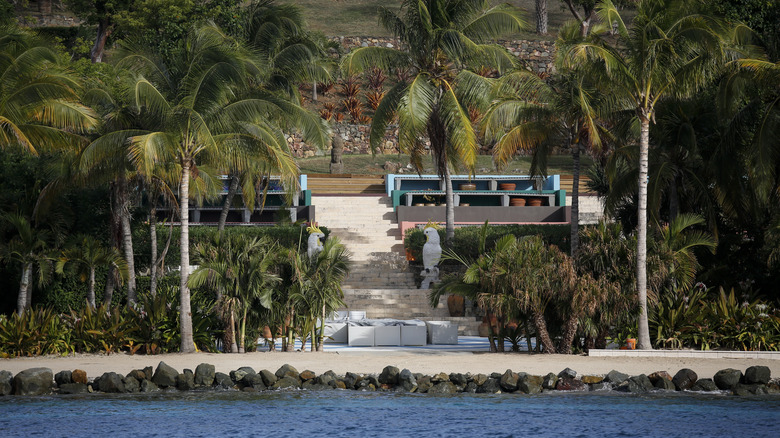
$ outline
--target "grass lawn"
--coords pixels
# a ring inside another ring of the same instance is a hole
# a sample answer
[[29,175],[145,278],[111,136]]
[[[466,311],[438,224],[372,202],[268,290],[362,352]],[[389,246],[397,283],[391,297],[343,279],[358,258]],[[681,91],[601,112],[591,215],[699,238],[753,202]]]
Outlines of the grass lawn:
[[[384,174],[389,173],[382,167],[388,161],[398,163],[405,166],[409,163],[408,155],[388,155],[378,154],[376,155],[343,155],[344,173],[359,174]],[[504,170],[499,171],[494,168],[491,155],[479,155],[476,169],[476,174],[517,174],[528,175],[530,167],[531,157],[519,157],[509,163]],[[330,156],[322,156],[303,159],[297,159],[302,174],[329,173]],[[571,157],[567,155],[550,156],[548,163],[548,174],[571,174]],[[590,157],[582,156],[581,160],[583,174],[592,163]],[[432,174],[436,173],[429,156],[425,161],[426,165],[425,174]],[[409,168],[406,173],[414,173]]]
[[[282,3],[294,3],[302,8],[310,30],[318,31],[330,36],[389,36],[391,35],[378,25],[376,11],[379,6],[383,6],[396,11],[402,2],[399,0],[281,0]],[[534,34],[535,25],[534,20],[535,0],[494,0],[491,4],[510,3],[526,11],[526,17],[529,31],[519,35],[508,36],[507,39],[549,40],[554,38],[554,34],[563,23],[573,17],[564,4],[556,0],[548,0],[548,28],[552,35],[542,36]]]

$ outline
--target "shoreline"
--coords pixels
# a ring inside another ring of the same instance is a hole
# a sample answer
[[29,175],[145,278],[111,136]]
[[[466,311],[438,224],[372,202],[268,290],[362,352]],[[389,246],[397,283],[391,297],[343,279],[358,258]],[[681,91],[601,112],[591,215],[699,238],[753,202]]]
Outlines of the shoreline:
[[197,353],[186,354],[176,353],[153,355],[131,355],[123,353],[109,355],[87,354],[0,359],[0,369],[16,374],[29,368],[42,367],[49,368],[55,373],[64,370],[83,369],[91,379],[107,372],[126,374],[133,370],[150,366],[156,368],[161,361],[179,370],[189,369],[193,370],[201,363],[213,364],[217,372],[228,373],[241,367],[247,366],[259,370],[266,369],[274,372],[286,363],[301,371],[309,370],[319,374],[329,371],[342,375],[348,372],[378,375],[387,365],[409,370],[414,373],[431,374],[441,373],[484,373],[503,372],[507,369],[537,375],[556,373],[569,367],[581,375],[605,375],[614,369],[630,375],[649,374],[660,371],[666,371],[673,374],[682,368],[690,368],[702,377],[711,377],[721,369],[732,368],[743,371],[750,366],[767,366],[775,377],[780,376],[780,360],[760,359],[640,357],[592,357],[581,355],[556,355],[517,353],[484,353],[462,352],[351,351],[347,352],[288,352],[258,352],[239,354]]

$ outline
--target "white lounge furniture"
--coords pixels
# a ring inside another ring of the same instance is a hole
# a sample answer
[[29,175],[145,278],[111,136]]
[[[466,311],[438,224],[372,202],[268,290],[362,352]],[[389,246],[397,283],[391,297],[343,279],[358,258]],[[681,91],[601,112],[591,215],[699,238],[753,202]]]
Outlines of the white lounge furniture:
[[346,322],[340,322],[328,321],[326,320],[324,327],[324,343],[348,343],[348,330]]
[[458,327],[449,321],[428,321],[426,322],[428,337],[428,344],[449,345],[454,345],[458,344]]
[[374,332],[375,339],[373,344],[376,346],[396,346],[401,345],[401,326],[397,325],[392,325],[388,326],[376,326]]
[[400,346],[422,346],[426,345],[427,328],[423,325],[419,326],[402,325],[404,326],[400,326]]
[[376,327],[370,326],[362,326],[350,325],[348,328],[348,346],[374,346],[375,336],[375,331]]

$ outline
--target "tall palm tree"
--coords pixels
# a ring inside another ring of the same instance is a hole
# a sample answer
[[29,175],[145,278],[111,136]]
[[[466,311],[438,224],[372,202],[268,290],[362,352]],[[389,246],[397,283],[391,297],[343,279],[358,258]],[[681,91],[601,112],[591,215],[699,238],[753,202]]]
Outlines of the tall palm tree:
[[87,301],[89,306],[95,308],[95,272],[97,268],[111,266],[119,272],[120,279],[128,278],[128,266],[116,248],[106,247],[92,236],[84,236],[80,239],[76,239],[71,247],[64,249],[56,264],[56,272],[63,274],[67,265],[75,265],[75,272],[79,277],[81,281],[88,281],[88,288]]
[[347,249],[336,236],[331,236],[325,242],[322,249],[314,260],[309,260],[310,266],[307,276],[309,280],[308,296],[306,300],[308,306],[312,311],[314,321],[319,320],[320,325],[312,335],[312,350],[323,351],[324,327],[326,316],[343,305],[343,293],[341,285],[349,272],[350,258]]
[[19,263],[22,267],[22,272],[17,299],[17,312],[20,316],[31,304],[33,275],[37,272],[38,283],[42,285],[48,280],[50,268],[51,235],[47,230],[34,227],[27,218],[20,214],[7,214],[3,216],[3,222],[11,226],[13,237],[6,243],[0,246],[0,260],[6,263]]
[[370,140],[373,151],[379,146],[388,125],[397,115],[399,127],[399,148],[410,155],[412,164],[421,172],[422,156],[427,153],[423,138],[427,136],[438,175],[444,179],[446,194],[446,239],[454,238],[454,202],[450,170],[463,164],[471,174],[476,159],[477,139],[467,112],[458,97],[457,88],[461,78],[475,76],[465,69],[487,67],[502,71],[513,65],[513,58],[503,47],[484,43],[505,34],[519,31],[526,26],[520,10],[506,4],[492,7],[484,0],[404,0],[398,13],[380,7],[379,22],[401,40],[401,49],[378,47],[362,47],[352,51],[342,62],[342,68],[349,76],[375,66],[385,69],[396,67],[410,69],[410,79],[399,81],[384,97],[376,110],[371,127]]
[[298,124],[305,137],[314,138],[323,144],[328,135],[327,128],[321,120],[314,120],[308,112],[285,100],[266,95],[253,95],[246,79],[260,69],[249,51],[213,26],[204,26],[192,30],[179,54],[164,60],[142,51],[132,51],[123,58],[122,65],[130,66],[141,72],[132,87],[136,106],[142,116],[159,122],[153,131],[131,137],[130,156],[143,175],[152,175],[157,162],[173,162],[180,170],[179,195],[181,232],[180,236],[181,284],[180,294],[181,352],[194,352],[188,280],[190,260],[189,247],[189,208],[191,177],[201,163],[210,162],[221,168],[246,169],[253,161],[250,157],[259,157],[275,165],[284,179],[294,186],[298,169],[289,153],[281,127]]
[[602,37],[610,29],[603,25],[593,29],[589,40],[568,48],[564,56],[571,64],[585,66],[604,77],[604,82],[610,85],[610,94],[621,110],[634,110],[640,129],[639,148],[637,262],[637,289],[641,310],[639,321],[638,348],[651,350],[647,313],[647,203],[649,132],[651,123],[655,118],[656,104],[665,97],[691,95],[712,79],[719,66],[732,55],[727,48],[730,31],[718,20],[701,11],[701,2],[690,0],[643,0],[638,6],[637,13],[630,28],[626,26],[613,2],[605,0],[597,8],[602,23],[617,25],[617,37],[614,43]]
[[40,149],[75,148],[85,140],[79,135],[95,125],[96,119],[91,110],[78,102],[77,93],[80,85],[74,75],[67,68],[62,57],[52,50],[50,42],[14,25],[3,25],[0,29],[0,148],[14,147],[36,155]]

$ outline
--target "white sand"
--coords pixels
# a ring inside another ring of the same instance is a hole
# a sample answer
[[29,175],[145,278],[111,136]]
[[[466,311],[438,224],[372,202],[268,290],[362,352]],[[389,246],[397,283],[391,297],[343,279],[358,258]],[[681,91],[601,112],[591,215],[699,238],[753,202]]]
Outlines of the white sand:
[[25,369],[36,367],[48,367],[55,373],[64,370],[80,369],[86,371],[89,379],[110,371],[125,374],[134,369],[141,369],[147,366],[156,367],[161,360],[178,370],[188,369],[193,370],[201,363],[215,364],[216,371],[225,373],[243,366],[249,366],[257,370],[267,369],[275,372],[282,364],[290,364],[300,371],[311,370],[318,374],[331,370],[341,375],[348,371],[367,374],[379,374],[386,365],[394,365],[401,369],[407,368],[416,373],[432,374],[440,372],[480,373],[503,372],[508,369],[539,375],[559,372],[568,366],[582,375],[603,375],[614,369],[630,375],[647,374],[657,371],[666,371],[673,375],[682,368],[692,368],[700,378],[710,378],[720,369],[733,368],[743,371],[749,366],[764,365],[771,369],[773,378],[780,376],[780,360],[730,359],[589,357],[578,355],[530,355],[523,353],[505,353],[501,354],[458,352],[358,351],[333,353],[297,353],[265,352],[241,354],[219,354],[205,353],[183,354],[168,354],[152,356],[120,354],[110,355],[79,355],[64,357],[53,356],[30,358],[0,359],[0,370],[7,370],[15,374]]

